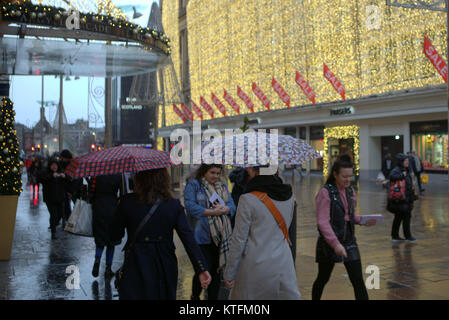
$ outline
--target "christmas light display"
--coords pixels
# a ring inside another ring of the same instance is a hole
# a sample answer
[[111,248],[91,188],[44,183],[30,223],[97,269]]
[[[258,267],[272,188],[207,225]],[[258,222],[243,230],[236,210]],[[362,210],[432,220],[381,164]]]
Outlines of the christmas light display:
[[323,177],[327,178],[329,170],[329,139],[353,139],[354,141],[353,149],[354,163],[355,168],[354,173],[357,177],[359,175],[360,167],[360,156],[359,152],[360,148],[360,142],[359,138],[360,134],[360,127],[353,125],[355,126],[347,126],[327,128],[324,129],[324,145],[323,168]]
[[[323,62],[331,69],[345,86],[347,100],[410,88],[440,84],[444,82],[423,53],[423,35],[427,36],[438,51],[446,60],[446,18],[444,12],[417,10],[387,6],[384,0],[214,0],[207,1],[190,0],[187,9],[187,22],[189,47],[191,94],[192,100],[199,101],[199,97],[224,90],[234,93],[239,85],[255,104],[255,112],[267,111],[252,91],[252,83],[256,82],[272,103],[271,110],[287,108],[270,86],[273,76],[282,85],[291,98],[291,107],[309,105],[310,101],[294,81],[297,70],[316,92],[316,104],[342,100],[323,76]],[[172,43],[173,52],[179,51],[178,0],[165,0],[163,14],[166,18],[164,25],[169,36],[177,42]],[[172,112],[167,112],[167,119],[174,119],[173,125],[182,121]],[[250,113],[249,108],[243,108],[241,113]]]
[[22,191],[21,170],[20,170],[23,165],[19,158],[19,146],[17,137],[14,129],[15,113],[13,109],[13,103],[8,98],[4,98],[1,103],[0,114],[0,146],[1,144],[0,153],[0,195],[19,195]]

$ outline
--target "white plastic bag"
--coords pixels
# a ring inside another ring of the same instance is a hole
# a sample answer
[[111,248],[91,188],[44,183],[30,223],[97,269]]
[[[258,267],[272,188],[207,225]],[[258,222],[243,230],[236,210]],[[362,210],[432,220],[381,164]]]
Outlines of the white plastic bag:
[[381,172],[380,171],[377,177],[376,182],[378,184],[384,184],[386,181],[386,179],[383,173]]
[[75,204],[74,208],[71,214],[64,230],[73,234],[90,237],[93,237],[92,214],[92,208],[90,204],[83,200],[78,199]]

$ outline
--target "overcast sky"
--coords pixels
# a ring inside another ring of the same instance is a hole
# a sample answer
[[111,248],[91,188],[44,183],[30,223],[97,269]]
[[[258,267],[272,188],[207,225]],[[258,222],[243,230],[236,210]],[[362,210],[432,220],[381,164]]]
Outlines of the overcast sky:
[[[14,104],[16,113],[16,121],[29,126],[32,126],[38,122],[40,117],[40,104],[42,93],[42,76],[13,76],[11,79],[11,89],[10,96]],[[70,81],[64,81],[64,105],[67,118],[70,124],[79,119],[88,119],[88,78],[83,77],[75,81],[72,76]],[[152,3],[159,1],[145,0],[112,0],[118,6],[130,17],[132,17],[134,7],[144,16],[134,21],[143,26],[147,25]],[[44,101],[53,101],[57,103],[59,100],[59,80],[52,76],[46,76],[44,82]],[[51,122],[54,120],[56,107],[48,107],[46,110],[46,118]],[[100,78],[95,78],[93,87],[104,86],[104,79]],[[95,102],[94,104],[98,111],[104,117],[104,107]],[[50,0],[47,3],[54,3]]]

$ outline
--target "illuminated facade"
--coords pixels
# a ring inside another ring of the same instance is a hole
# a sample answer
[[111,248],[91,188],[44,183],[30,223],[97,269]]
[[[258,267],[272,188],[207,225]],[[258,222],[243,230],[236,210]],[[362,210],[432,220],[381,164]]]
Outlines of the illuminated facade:
[[[321,0],[220,0],[210,1],[190,0],[187,9],[187,19],[191,99],[199,106],[200,96],[205,98],[214,109],[216,118],[223,117],[212,102],[211,93],[217,95],[227,108],[227,117],[210,121],[217,127],[227,124],[241,126],[242,119],[223,99],[224,90],[230,93],[240,106],[241,113],[252,113],[237,96],[237,87],[242,88],[255,105],[254,117],[263,118],[264,124],[259,127],[297,128],[297,137],[301,128],[306,128],[309,137],[312,126],[328,127],[360,125],[360,168],[362,172],[380,167],[380,160],[373,161],[363,148],[368,145],[379,150],[379,160],[383,153],[380,141],[367,141],[373,137],[380,137],[384,133],[394,139],[398,134],[403,141],[403,151],[407,152],[415,146],[410,133],[410,123],[447,119],[447,108],[440,94],[444,81],[423,53],[424,34],[446,60],[446,13],[393,7],[387,6],[384,0],[325,1]],[[343,103],[340,96],[323,76],[323,62],[329,67],[345,87],[347,104]],[[317,108],[313,106],[295,81],[295,72],[299,71],[316,93]],[[290,96],[292,109],[288,110],[272,87],[273,76]],[[276,112],[269,112],[252,91],[253,81],[257,84],[271,102],[270,109]],[[354,114],[341,115],[329,114],[328,107],[341,107],[350,104],[355,108]],[[415,105],[405,91],[420,91],[418,96],[423,98],[421,107]],[[379,99],[392,108],[382,114],[373,108],[379,108],[376,96],[392,96]],[[170,108],[166,110],[171,125],[182,124],[181,120]],[[391,122],[390,128],[381,128],[378,121],[383,117],[390,117],[385,123]],[[396,91],[405,94],[403,102],[393,102]],[[166,31],[170,39],[175,39],[170,30],[177,27],[166,24]],[[425,88],[436,88],[437,93],[428,98]],[[440,144],[444,147],[447,143],[447,128]],[[165,0],[164,4],[179,4],[179,0]],[[372,107],[371,114],[360,116],[360,112],[367,112]],[[173,52],[179,43],[172,42]],[[211,118],[203,111],[205,121]],[[439,108],[424,110],[429,105]],[[319,141],[318,145],[324,146],[324,141]]]

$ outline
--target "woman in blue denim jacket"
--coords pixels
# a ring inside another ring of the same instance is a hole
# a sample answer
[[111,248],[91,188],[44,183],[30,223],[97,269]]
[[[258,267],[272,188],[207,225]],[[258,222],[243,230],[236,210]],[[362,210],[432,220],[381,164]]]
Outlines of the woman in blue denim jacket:
[[[208,300],[217,300],[220,283],[220,271],[226,266],[227,253],[229,249],[229,243],[232,235],[231,220],[235,213],[236,208],[227,186],[220,178],[223,170],[223,166],[214,164],[208,165],[203,163],[193,174],[184,191],[184,202],[194,234],[195,238],[207,261],[212,278],[212,282],[208,288]],[[195,274],[192,284],[192,300],[199,300],[202,288],[198,284],[198,275]],[[217,203],[213,204],[208,201],[215,192],[222,199],[225,204],[224,206]]]

